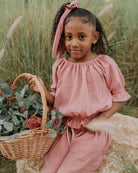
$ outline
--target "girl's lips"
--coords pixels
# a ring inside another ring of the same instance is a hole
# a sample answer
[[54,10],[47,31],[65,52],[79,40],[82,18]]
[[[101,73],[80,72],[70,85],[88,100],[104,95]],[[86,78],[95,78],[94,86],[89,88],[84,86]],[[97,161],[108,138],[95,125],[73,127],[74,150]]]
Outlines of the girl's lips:
[[71,50],[71,52],[80,52],[80,50]]

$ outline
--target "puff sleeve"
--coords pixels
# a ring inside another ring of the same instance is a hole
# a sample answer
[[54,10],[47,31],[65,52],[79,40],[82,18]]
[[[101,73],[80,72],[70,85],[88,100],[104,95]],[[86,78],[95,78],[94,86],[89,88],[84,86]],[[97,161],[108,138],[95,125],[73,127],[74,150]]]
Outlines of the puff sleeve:
[[115,102],[120,102],[127,101],[130,97],[130,95],[126,92],[124,88],[125,84],[125,82],[122,74],[118,66],[114,60],[109,57],[106,57],[106,62],[104,68],[104,75],[106,82],[107,85],[111,92],[112,96],[112,101]]

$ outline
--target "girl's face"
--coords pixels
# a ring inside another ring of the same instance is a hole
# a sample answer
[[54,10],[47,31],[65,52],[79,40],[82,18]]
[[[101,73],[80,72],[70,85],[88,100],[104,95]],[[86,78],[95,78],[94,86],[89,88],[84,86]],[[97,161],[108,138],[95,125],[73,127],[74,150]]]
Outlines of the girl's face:
[[99,33],[95,31],[95,28],[89,23],[84,23],[82,19],[78,17],[71,17],[68,21],[66,25],[65,26],[64,30],[65,36],[65,46],[67,51],[70,55],[70,57],[69,59],[73,62],[85,62],[93,59],[94,57],[94,53],[91,52],[91,45],[96,43],[99,37]]

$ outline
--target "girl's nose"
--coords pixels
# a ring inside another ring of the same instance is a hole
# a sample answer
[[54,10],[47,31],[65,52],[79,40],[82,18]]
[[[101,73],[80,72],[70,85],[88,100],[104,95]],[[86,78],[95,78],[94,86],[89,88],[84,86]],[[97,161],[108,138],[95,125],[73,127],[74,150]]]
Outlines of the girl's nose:
[[73,39],[71,45],[72,47],[76,46],[74,47],[78,46],[78,42],[77,39]]

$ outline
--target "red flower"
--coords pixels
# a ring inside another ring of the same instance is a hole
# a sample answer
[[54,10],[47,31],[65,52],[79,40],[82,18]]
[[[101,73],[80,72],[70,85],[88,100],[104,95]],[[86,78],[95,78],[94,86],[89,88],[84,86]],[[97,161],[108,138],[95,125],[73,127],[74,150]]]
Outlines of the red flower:
[[6,101],[8,97],[6,95],[5,97]]
[[59,119],[55,118],[54,126],[55,125],[57,127],[59,125],[60,121]]
[[50,122],[48,121],[50,120],[46,120],[46,123]]
[[23,123],[28,124],[26,125],[30,128],[28,129],[34,129],[40,126],[41,124],[41,118],[39,117],[37,117],[33,115],[30,119],[25,119],[27,120]]
[[23,113],[25,109],[21,107],[20,107],[19,111],[21,112],[19,113]]
[[2,91],[0,89],[0,95],[2,95]]
[[49,107],[49,111],[52,111],[52,109],[53,108]]
[[12,91],[13,90],[15,90],[16,86],[13,84],[11,84]]
[[50,115],[47,115],[47,117],[50,117]]

